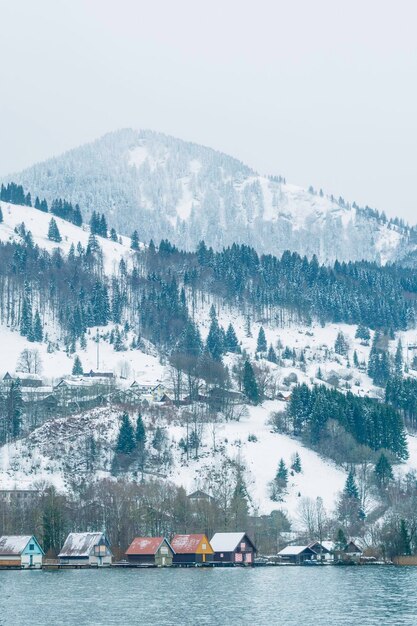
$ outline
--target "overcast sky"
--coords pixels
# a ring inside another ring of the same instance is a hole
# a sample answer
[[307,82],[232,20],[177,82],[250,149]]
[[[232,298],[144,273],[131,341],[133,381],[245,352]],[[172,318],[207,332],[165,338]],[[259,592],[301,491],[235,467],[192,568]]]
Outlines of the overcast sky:
[[284,174],[290,182],[324,188],[326,192],[397,214],[417,224],[416,178],[417,154],[417,1],[408,0],[93,0],[0,0],[0,174],[11,172],[122,127],[149,128],[214,147],[236,156],[263,173]]

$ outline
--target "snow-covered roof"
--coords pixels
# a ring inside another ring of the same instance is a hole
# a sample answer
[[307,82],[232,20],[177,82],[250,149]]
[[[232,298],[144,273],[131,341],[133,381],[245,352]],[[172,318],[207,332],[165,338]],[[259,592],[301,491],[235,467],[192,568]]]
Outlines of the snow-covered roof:
[[85,533],[70,533],[67,538],[58,556],[61,557],[88,557],[91,553],[96,545],[98,545],[101,541],[106,539],[103,532],[87,532]]
[[27,380],[31,380],[38,381],[42,382],[42,378],[40,375],[32,373],[16,371],[15,374],[15,378],[19,378],[22,381]]
[[310,550],[313,552],[315,551],[308,547],[310,546],[303,545],[303,546],[298,545],[295,545],[291,546],[287,546],[281,550],[278,554],[280,556],[297,556],[306,550]]
[[330,552],[332,552],[333,551],[335,547],[335,542],[333,541],[327,540],[321,542],[321,545],[325,548]]
[[0,556],[17,556],[21,554],[24,550],[29,542],[31,541],[32,537],[31,535],[22,535],[20,536],[4,536],[0,537]]
[[222,533],[216,533],[212,538],[210,542],[212,547],[215,552],[233,552],[245,536],[245,532],[224,532]]
[[[206,539],[204,534],[186,534],[184,535],[175,535],[171,542],[171,545],[175,553],[179,554],[180,553],[195,553],[203,539]],[[210,545],[208,540],[206,540],[208,548]]]
[[136,537],[132,542],[126,552],[126,555],[155,555],[161,545],[164,541],[169,547],[169,544],[164,537]]

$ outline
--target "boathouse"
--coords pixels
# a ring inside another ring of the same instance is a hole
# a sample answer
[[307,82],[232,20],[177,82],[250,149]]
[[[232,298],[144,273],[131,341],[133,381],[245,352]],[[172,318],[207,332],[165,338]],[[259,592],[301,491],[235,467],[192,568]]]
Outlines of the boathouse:
[[166,538],[162,537],[137,537],[131,543],[125,554],[129,563],[133,565],[144,565],[161,567],[172,566],[174,552],[170,544]]
[[242,532],[224,532],[215,534],[210,541],[211,546],[214,552],[213,559],[214,562],[232,563],[240,565],[253,565],[256,552],[256,547],[246,533]]
[[313,560],[317,558],[317,553],[313,549],[308,546],[290,545],[281,550],[278,554],[278,556],[282,562],[287,563],[297,564],[301,564],[307,561]]
[[24,535],[20,536],[4,536],[0,537],[0,568],[40,569],[42,566],[42,561],[44,553],[40,545],[34,536]]
[[173,561],[174,564],[200,564],[208,562],[212,560],[213,550],[205,534],[186,534],[182,535],[175,535],[171,542],[171,546],[174,552]]
[[58,556],[60,565],[75,566],[94,566],[99,567],[112,565],[112,553],[110,549],[110,545],[104,532],[87,532],[85,533],[70,533],[67,538]]

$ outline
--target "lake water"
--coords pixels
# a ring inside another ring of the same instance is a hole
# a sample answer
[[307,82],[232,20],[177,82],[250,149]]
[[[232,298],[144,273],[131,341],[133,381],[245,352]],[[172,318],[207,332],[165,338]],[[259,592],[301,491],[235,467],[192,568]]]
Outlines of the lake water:
[[417,568],[405,568],[365,566],[361,567],[287,567],[240,569],[218,568],[214,569],[90,570],[46,571],[0,571],[0,625],[119,625],[139,624],[147,626],[160,625],[207,625],[226,626],[234,624],[301,626],[307,624],[336,626],[356,624],[360,626],[417,625]]

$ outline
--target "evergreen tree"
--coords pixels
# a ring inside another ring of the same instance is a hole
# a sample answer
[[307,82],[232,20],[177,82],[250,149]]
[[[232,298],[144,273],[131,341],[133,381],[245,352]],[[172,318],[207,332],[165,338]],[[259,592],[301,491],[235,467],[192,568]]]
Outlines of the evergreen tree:
[[0,206],[0,223],[4,222],[3,221],[3,214]]
[[206,342],[206,349],[214,361],[221,361],[222,356],[224,347],[223,344],[224,342],[222,333],[218,323],[217,318],[212,319],[212,320]]
[[106,219],[104,214],[102,214],[100,218],[100,225],[99,229],[100,231],[99,233],[101,237],[107,238],[108,234],[107,229],[107,224]]
[[296,452],[293,458],[291,469],[296,473],[301,473],[302,469],[301,464],[301,460],[298,452]]
[[62,241],[62,237],[61,236],[56,222],[54,218],[51,218],[50,223],[49,221],[48,235],[48,239],[50,240],[58,243]]
[[81,361],[78,355],[75,355],[74,362],[73,361],[72,375],[83,375],[83,369]]
[[141,414],[139,413],[137,418],[135,434],[136,446],[137,446],[138,460],[139,468],[141,472],[142,482],[144,477],[144,470],[146,459],[146,432],[143,420]]
[[267,352],[267,343],[266,339],[265,332],[262,326],[261,326],[259,330],[257,341],[257,345],[256,352],[261,353],[263,353]]
[[225,351],[235,353],[240,353],[240,348],[236,334],[232,324],[230,323],[227,329],[225,339]]
[[130,421],[128,414],[124,413],[121,418],[121,424],[117,440],[116,448],[116,452],[119,453],[128,455],[133,452],[136,446],[135,437],[135,433]]
[[345,535],[342,529],[340,528],[339,527],[336,537],[336,542],[335,540],[336,548],[339,550],[343,550],[347,544],[347,540]]
[[335,341],[335,344],[334,349],[336,354],[343,355],[343,356],[347,355],[348,351],[348,344],[343,333],[340,330]]
[[34,318],[33,327],[33,335],[34,341],[39,342],[43,341],[43,329],[40,317],[39,312],[40,311],[36,310]]
[[30,338],[33,334],[32,327],[32,308],[29,295],[27,288],[23,300],[21,317],[20,326],[20,335]]
[[111,228],[110,233],[110,238],[112,241],[117,243],[118,242],[118,238],[116,230],[113,228]]
[[260,399],[259,396],[259,391],[252,366],[249,361],[246,361],[244,365],[243,376],[243,390],[249,401],[254,404],[258,404]]
[[344,495],[348,498],[358,500],[359,498],[359,493],[354,476],[352,471],[350,471],[347,478],[344,489]]
[[383,339],[379,331],[375,331],[368,363],[368,374],[372,379],[375,385],[382,386],[386,385],[391,373],[391,369],[388,351],[383,345]]
[[363,325],[359,325],[357,328],[355,335],[355,339],[356,338],[362,339],[365,342],[369,342],[370,338],[370,332],[369,328]]
[[267,360],[271,362],[276,364],[278,360],[277,359],[277,355],[271,343],[268,350],[267,359]]
[[354,350],[353,358],[353,362],[355,367],[359,367],[359,361],[358,357],[357,352],[358,351]]
[[398,342],[394,359],[395,373],[397,376],[401,377],[403,373],[403,352],[401,339],[399,339]]
[[130,246],[132,250],[139,250],[139,238],[137,230],[136,230],[132,233],[131,238],[131,244]]
[[7,440],[13,440],[19,437],[22,423],[23,403],[20,379],[15,379],[10,385],[6,399],[7,430]]
[[412,554],[411,547],[411,542],[410,535],[408,530],[406,521],[403,519],[400,520],[399,541],[399,555],[409,556]]
[[387,458],[382,452],[375,466],[375,471],[374,469],[376,479],[380,487],[386,487],[390,480],[393,480],[394,476],[393,473],[392,466]]

